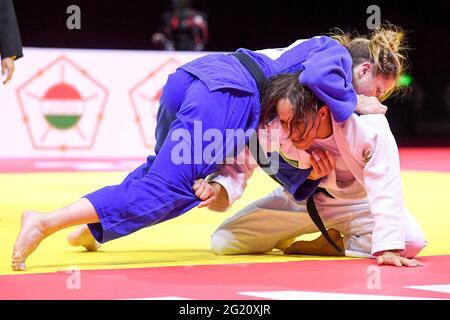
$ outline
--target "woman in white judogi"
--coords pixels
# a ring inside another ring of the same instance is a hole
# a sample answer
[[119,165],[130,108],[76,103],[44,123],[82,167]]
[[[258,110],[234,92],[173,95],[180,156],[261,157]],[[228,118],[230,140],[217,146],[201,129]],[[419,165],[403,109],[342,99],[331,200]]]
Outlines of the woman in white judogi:
[[[268,126],[271,130],[281,129],[279,148],[280,153],[286,161],[300,168],[313,166],[315,174],[320,176],[329,173],[320,183],[320,187],[325,189],[332,197],[323,193],[314,194],[314,198],[317,209],[332,238],[344,249],[346,256],[367,257],[378,257],[378,263],[411,266],[422,265],[414,258],[426,245],[422,230],[414,218],[404,207],[400,173],[398,150],[387,121],[384,115],[353,115],[342,123],[334,122],[326,105],[317,109],[311,120],[311,126],[300,130],[304,136],[288,125],[293,110],[288,91],[280,96],[274,97],[273,106],[280,116],[271,121]],[[283,187],[254,202],[222,223],[211,237],[212,250],[217,254],[239,254],[268,252],[275,248],[283,249],[286,253],[319,254],[332,255],[337,253],[322,237],[313,242],[294,242],[297,236],[319,231],[307,213],[305,201],[298,202]],[[223,210],[240,197],[252,172],[252,167],[227,165],[222,168],[220,176],[214,178],[209,186],[200,181],[193,187],[211,210]],[[279,92],[281,83],[291,80],[290,89],[297,78],[293,75],[286,75],[272,81],[266,92]],[[382,63],[391,61],[392,56],[385,52],[380,58]],[[311,110],[305,112],[305,118],[311,117]],[[308,163],[309,154],[313,154],[312,163]]]
[[[414,258],[426,244],[421,228],[412,216],[404,207],[400,173],[398,150],[387,121],[384,115],[353,115],[342,123],[335,122],[330,115],[328,107],[324,106],[319,109],[310,128],[302,139],[291,141],[283,128],[283,123],[288,121],[291,116],[292,108],[288,99],[280,99],[275,107],[281,116],[270,123],[270,130],[281,128],[280,152],[291,161],[297,161],[299,167],[308,166],[305,162],[304,151],[311,152],[317,157],[318,149],[327,150],[329,156],[322,155],[316,162],[328,161],[335,162],[335,169],[321,181],[319,186],[327,190],[334,198],[324,193],[314,194],[315,203],[326,228],[337,230],[344,235],[343,244],[346,256],[368,257],[373,256],[390,259],[390,254],[396,253],[403,257]],[[305,243],[299,242],[289,246],[295,238],[301,235],[319,231],[307,214],[305,201],[298,202],[284,188],[279,188],[270,194],[254,202],[222,223],[212,236],[212,250],[218,254],[239,254],[268,252],[275,248],[284,249],[286,253],[314,253]],[[242,193],[251,174],[252,168],[245,166],[246,170],[242,173],[242,166],[226,165],[219,176],[213,179],[226,191],[230,206]],[[414,260],[402,259],[404,264],[414,266],[420,263]],[[326,247],[317,253],[327,254],[334,251]],[[285,75],[290,78],[296,82],[296,75]],[[340,235],[332,233],[335,240],[340,240]],[[320,246],[327,243],[322,241]],[[210,208],[214,209],[214,203]]]

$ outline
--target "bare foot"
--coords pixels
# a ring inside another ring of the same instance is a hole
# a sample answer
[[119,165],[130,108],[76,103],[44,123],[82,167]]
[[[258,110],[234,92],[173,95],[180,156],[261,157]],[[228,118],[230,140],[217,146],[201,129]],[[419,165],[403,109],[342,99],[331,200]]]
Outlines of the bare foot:
[[44,215],[38,212],[31,211],[27,211],[22,214],[21,223],[21,229],[14,246],[11,264],[13,271],[25,271],[26,269],[25,261],[30,254],[36,249],[41,241],[49,235],[45,231],[45,227],[43,221]]
[[87,225],[82,225],[74,231],[68,235],[67,239],[69,243],[73,246],[82,246],[88,251],[97,251],[100,247],[100,245],[95,239],[92,235]]
[[[284,250],[284,254],[298,254],[311,255],[334,256],[341,256],[341,254],[330,244],[328,242],[322,234],[321,236],[314,240],[310,241],[298,241],[294,243],[288,248]],[[343,237],[341,236],[340,232],[334,229],[328,229],[328,233],[333,240],[340,248],[344,249],[343,241]]]

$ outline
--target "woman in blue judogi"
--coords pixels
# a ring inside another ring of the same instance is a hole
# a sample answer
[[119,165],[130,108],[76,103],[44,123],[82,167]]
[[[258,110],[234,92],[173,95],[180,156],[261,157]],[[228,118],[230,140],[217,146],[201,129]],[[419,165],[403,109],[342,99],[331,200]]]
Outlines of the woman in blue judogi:
[[[25,270],[25,260],[35,249],[41,240],[60,229],[79,224],[88,224],[89,229],[85,229],[86,236],[101,243],[124,236],[143,228],[177,217],[199,204],[200,200],[195,196],[192,187],[196,179],[203,178],[216,171],[218,162],[222,164],[226,153],[216,155],[215,161],[196,161],[194,143],[190,143],[191,163],[175,163],[172,159],[173,150],[181,143],[178,139],[173,140],[173,133],[182,130],[189,133],[193,140],[196,121],[201,121],[201,136],[209,129],[219,130],[225,138],[225,129],[257,129],[259,123],[260,103],[260,93],[254,79],[247,69],[235,56],[223,54],[211,54],[195,60],[182,66],[170,76],[164,88],[160,103],[156,133],[156,155],[148,157],[147,162],[134,171],[119,185],[105,187],[90,194],[66,207],[44,215],[32,211],[24,212],[22,219],[22,228],[15,245],[12,260],[13,270]],[[264,50],[255,52],[245,49],[238,50],[252,59],[262,71],[266,79],[277,74],[302,71],[304,62],[321,55],[321,59],[315,59],[311,67],[324,68],[329,63],[342,64],[342,68],[351,71],[351,58],[346,49],[333,39],[324,36],[298,41],[285,49]],[[320,79],[308,79],[310,89],[329,105],[336,121],[343,121],[353,113],[356,103],[356,95],[351,83],[340,81],[331,81],[324,86]],[[304,178],[296,177],[295,183],[301,185],[310,172],[310,168],[299,174]],[[210,142],[202,140],[202,151]],[[293,181],[285,181],[292,187]],[[83,239],[83,235],[79,235],[77,239]],[[333,80],[339,79],[338,73]]]

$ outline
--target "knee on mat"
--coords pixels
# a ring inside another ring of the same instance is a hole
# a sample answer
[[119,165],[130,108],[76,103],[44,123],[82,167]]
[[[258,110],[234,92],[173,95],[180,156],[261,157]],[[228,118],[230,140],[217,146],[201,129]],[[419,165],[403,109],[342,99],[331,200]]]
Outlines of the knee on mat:
[[211,240],[211,248],[213,252],[217,255],[228,255],[244,253],[236,247],[236,241],[232,233],[227,230],[219,229],[212,235]]

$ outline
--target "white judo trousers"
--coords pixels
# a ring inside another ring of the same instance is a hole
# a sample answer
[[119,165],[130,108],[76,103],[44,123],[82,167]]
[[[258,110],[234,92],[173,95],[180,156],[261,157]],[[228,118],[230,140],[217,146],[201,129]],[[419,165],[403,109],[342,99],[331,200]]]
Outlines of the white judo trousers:
[[[306,209],[306,201],[296,202],[282,187],[254,202],[227,219],[220,225],[211,238],[211,245],[213,252],[220,255],[265,253],[276,249],[285,249],[299,236],[319,231],[309,216]],[[343,234],[344,238],[345,255],[351,257],[371,257],[372,239],[372,233],[374,226],[374,217],[370,211],[368,199],[358,200],[341,200],[332,198],[322,193],[316,193],[314,197],[317,209],[327,229],[334,228]],[[421,228],[413,216],[407,212],[405,219],[405,249],[400,255],[410,258],[414,257],[426,244],[425,238]]]

